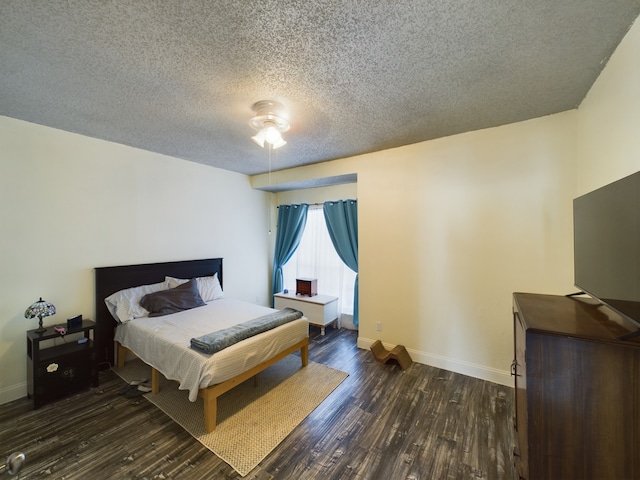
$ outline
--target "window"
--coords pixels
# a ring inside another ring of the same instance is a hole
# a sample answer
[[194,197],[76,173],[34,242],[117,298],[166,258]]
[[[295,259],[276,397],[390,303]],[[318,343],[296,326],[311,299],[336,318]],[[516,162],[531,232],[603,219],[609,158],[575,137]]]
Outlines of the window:
[[306,225],[299,247],[283,268],[284,288],[294,293],[296,288],[296,278],[317,278],[318,293],[339,297],[338,308],[341,314],[353,315],[354,285],[356,274],[343,263],[334,248],[326,226],[322,205],[309,207]]

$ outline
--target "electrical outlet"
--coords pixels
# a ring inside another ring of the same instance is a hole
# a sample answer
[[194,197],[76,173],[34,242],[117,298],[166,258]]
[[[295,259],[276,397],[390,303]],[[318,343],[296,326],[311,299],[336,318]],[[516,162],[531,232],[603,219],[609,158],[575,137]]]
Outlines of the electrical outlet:
[[382,326],[381,322],[377,322],[376,325],[376,331],[380,331],[382,330]]

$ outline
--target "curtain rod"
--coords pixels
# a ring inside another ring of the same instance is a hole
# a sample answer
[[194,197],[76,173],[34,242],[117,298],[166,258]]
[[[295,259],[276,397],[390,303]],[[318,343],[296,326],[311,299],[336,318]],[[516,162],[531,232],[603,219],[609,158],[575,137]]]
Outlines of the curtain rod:
[[[306,204],[311,207],[312,206],[323,206],[324,203],[311,203],[301,202]],[[280,208],[280,206],[291,206],[289,205],[279,205],[275,208]],[[297,205],[301,205],[299,204],[294,204]]]
[[[300,203],[305,203],[309,206],[323,206],[326,202],[330,202],[347,201],[357,201],[357,199],[345,199],[343,200],[331,200],[324,202],[320,203],[310,203],[302,202]],[[282,205],[279,205],[275,208],[278,208]]]

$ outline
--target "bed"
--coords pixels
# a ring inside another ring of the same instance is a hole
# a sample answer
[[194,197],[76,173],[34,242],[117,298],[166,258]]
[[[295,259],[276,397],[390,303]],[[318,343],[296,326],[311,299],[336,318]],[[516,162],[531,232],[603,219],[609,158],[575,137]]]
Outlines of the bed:
[[[116,343],[118,347],[118,363],[123,363],[126,351],[130,351],[152,367],[152,393],[158,393],[160,374],[179,383],[179,388],[189,390],[190,400],[195,400],[198,396],[204,399],[204,424],[208,432],[214,431],[216,424],[217,398],[235,386],[252,377],[274,363],[299,350],[303,368],[308,364],[308,322],[304,319],[296,320],[251,337],[212,355],[206,355],[189,347],[187,339],[198,332],[205,334],[211,331],[202,330],[204,318],[237,315],[236,321],[262,315],[261,312],[272,312],[269,308],[225,298],[213,301],[195,309],[154,318],[141,318],[119,325],[107,308],[104,299],[115,293],[125,289],[162,282],[168,277],[187,279],[212,276],[216,274],[221,286],[223,279],[222,258],[96,268],[95,272],[96,306],[96,343],[99,361],[103,366],[114,365]],[[181,359],[176,362],[162,362],[162,357]],[[193,368],[203,368],[203,374],[194,375]]]

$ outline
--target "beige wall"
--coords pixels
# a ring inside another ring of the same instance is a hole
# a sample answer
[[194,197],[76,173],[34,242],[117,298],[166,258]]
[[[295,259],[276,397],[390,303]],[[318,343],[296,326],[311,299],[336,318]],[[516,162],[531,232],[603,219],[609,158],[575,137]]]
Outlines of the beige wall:
[[602,73],[592,87],[588,95],[579,108],[577,137],[578,181],[578,194],[582,194],[636,172],[640,169],[640,20],[636,22],[613,54]]
[[280,192],[276,194],[276,205],[287,204],[302,203],[314,204],[332,200],[357,199],[357,183],[345,184],[300,190]]
[[[363,347],[378,338],[391,345],[404,344],[417,361],[504,383],[510,383],[507,373],[512,357],[511,294],[515,291],[532,291],[564,294],[572,289],[571,257],[572,253],[571,203],[575,165],[573,151],[574,111],[563,114],[466,134],[379,153],[362,160],[364,167],[358,174],[360,243],[360,343]],[[375,330],[377,322],[382,323],[382,333]]]
[[26,395],[26,351],[25,330],[37,327],[37,320],[24,320],[24,310],[40,296],[56,305],[57,314],[45,320],[45,325],[65,323],[67,318],[79,313],[90,318],[94,315],[93,267],[224,256],[224,288],[230,296],[268,305],[270,273],[266,260],[270,255],[267,217],[269,194],[252,189],[246,176],[144,151],[7,118],[0,116],[0,270],[3,276],[0,300],[0,403]]

